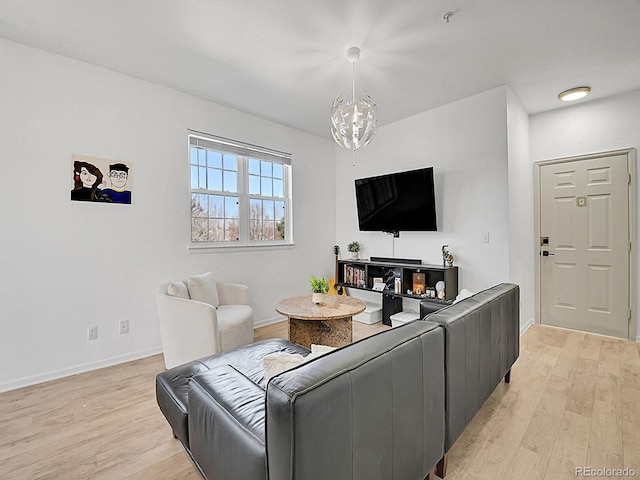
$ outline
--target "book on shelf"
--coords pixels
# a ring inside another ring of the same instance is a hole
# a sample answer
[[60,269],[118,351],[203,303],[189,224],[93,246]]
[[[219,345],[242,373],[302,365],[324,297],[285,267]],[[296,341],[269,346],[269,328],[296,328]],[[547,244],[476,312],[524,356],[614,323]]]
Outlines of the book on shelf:
[[344,265],[344,269],[343,273],[344,283],[357,287],[366,287],[366,273],[365,269],[360,267],[349,265]]

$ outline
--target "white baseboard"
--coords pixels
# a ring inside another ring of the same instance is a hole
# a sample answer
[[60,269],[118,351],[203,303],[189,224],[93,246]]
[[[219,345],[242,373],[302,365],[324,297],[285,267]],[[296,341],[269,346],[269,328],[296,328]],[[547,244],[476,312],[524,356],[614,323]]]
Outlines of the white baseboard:
[[41,383],[65,377],[86,372],[119,364],[162,353],[162,348],[159,346],[150,349],[131,353],[110,358],[95,362],[78,365],[58,370],[51,371],[36,375],[24,377],[10,382],[0,383],[0,393]]
[[254,322],[254,329],[281,322],[286,320],[286,317],[278,316],[276,317],[275,317],[264,319],[257,321]]
[[[0,393],[41,383],[69,376],[103,368],[135,360],[162,353],[162,349],[159,345],[158,347],[114,357],[95,362],[78,365],[71,367],[26,377],[8,382],[0,383]],[[254,323],[254,328],[262,327],[284,321],[285,317],[278,316],[270,318],[263,319]],[[534,320],[530,319],[520,326],[520,335],[524,334],[528,328],[534,324]],[[640,336],[637,336],[635,341],[640,343]]]
[[[25,377],[0,384],[0,393],[25,387],[61,378],[123,363],[162,353],[161,345],[151,349],[114,357],[95,362],[83,364],[30,376]],[[261,320],[254,323],[254,328],[258,328],[280,322],[286,320],[286,317],[278,316]]]
[[521,324],[520,331],[520,335],[522,335],[535,323],[533,319],[529,319],[523,324]]

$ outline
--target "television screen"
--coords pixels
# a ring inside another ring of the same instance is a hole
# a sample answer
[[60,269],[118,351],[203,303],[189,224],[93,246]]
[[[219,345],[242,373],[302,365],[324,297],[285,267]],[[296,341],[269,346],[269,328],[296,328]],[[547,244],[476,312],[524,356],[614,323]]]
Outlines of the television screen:
[[388,232],[411,231],[437,231],[433,167],[420,169],[355,180],[356,196],[359,227],[360,231],[383,231]]

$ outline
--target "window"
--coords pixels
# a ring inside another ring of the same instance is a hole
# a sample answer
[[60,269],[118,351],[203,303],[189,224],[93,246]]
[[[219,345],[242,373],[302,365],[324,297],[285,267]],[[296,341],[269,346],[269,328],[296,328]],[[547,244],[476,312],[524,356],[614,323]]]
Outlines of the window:
[[196,245],[219,246],[271,245],[292,243],[292,234],[290,208],[290,190],[291,160],[288,154],[207,135],[191,132],[189,136],[189,148],[191,207],[191,242]]

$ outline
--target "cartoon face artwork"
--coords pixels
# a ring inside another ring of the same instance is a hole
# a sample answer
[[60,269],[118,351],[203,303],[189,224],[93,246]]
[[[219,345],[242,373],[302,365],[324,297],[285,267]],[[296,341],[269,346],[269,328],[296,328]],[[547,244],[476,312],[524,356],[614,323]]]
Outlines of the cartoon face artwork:
[[80,175],[80,179],[82,183],[82,186],[86,188],[92,188],[94,184],[98,177],[89,172],[85,166],[81,167]]
[[108,197],[110,202],[114,203],[131,204],[131,191],[126,189],[127,182],[129,181],[129,167],[122,163],[115,163],[110,165],[109,166],[109,177],[111,185],[110,189],[103,190],[103,193]]
[[71,200],[82,201],[102,201],[100,197],[100,191],[99,187],[102,183],[103,175],[99,168],[90,163],[82,161],[75,161],[73,170],[74,174],[74,187],[71,193]]
[[128,177],[128,173],[123,171],[118,171],[112,170],[109,175],[110,177],[111,183],[114,189],[124,190]]

